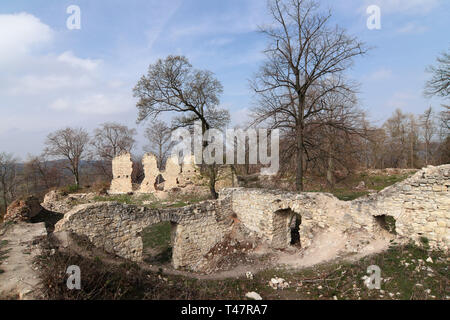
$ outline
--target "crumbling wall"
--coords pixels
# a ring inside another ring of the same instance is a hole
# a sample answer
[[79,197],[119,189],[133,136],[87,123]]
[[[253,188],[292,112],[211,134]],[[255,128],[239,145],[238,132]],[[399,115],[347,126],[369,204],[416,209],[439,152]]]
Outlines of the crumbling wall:
[[164,179],[165,179],[164,185],[164,189],[167,190],[178,187],[180,183],[181,167],[178,161],[178,157],[176,155],[172,155],[167,159],[166,164],[165,170],[162,174]]
[[164,190],[168,191],[174,188],[180,187],[184,187],[188,184],[195,183],[200,180],[199,169],[193,162],[193,157],[186,158],[186,163],[179,164],[178,156],[173,155],[167,159],[165,169],[163,172],[158,168],[156,156],[150,153],[144,155],[142,163],[143,163],[145,177],[139,189],[138,193],[154,193],[156,190],[156,179],[160,174],[164,180]]
[[[168,191],[174,188],[183,188],[190,184],[199,185],[204,185],[207,183],[200,174],[200,167],[195,164],[194,160],[194,156],[186,156],[180,165],[178,156],[174,155],[170,156],[166,161],[165,170],[161,171],[158,167],[156,155],[148,153],[143,156],[142,162],[145,176],[137,192],[147,194],[157,192],[156,180],[160,174],[164,180],[164,190]],[[117,157],[113,161],[113,178],[110,190],[110,194],[123,194],[132,192],[131,176],[132,168],[131,157],[128,153]],[[216,185],[217,190],[233,187],[238,185],[237,178],[231,166],[227,165],[221,165],[218,170]]]
[[143,244],[140,234],[145,227],[165,221],[170,221],[173,225],[173,251],[172,262],[175,268],[185,267],[195,270],[196,266],[202,261],[203,257],[214,245],[222,240],[229,225],[225,219],[219,219],[216,210],[220,202],[209,201],[187,207],[158,210],[112,202],[108,202],[80,205],[69,212],[55,225],[55,232],[69,231],[81,235],[87,236],[94,245],[118,256],[135,261],[141,261],[143,257]]
[[112,161],[112,166],[113,180],[111,181],[111,185],[109,193],[114,194],[125,194],[133,191],[132,188],[132,182],[131,178],[132,172],[132,163],[131,156],[128,152],[115,157]]
[[98,203],[79,206],[70,211],[56,226],[56,231],[70,231],[87,236],[95,245],[103,248],[107,251],[135,261],[142,261],[142,240],[139,234],[147,226],[164,221],[170,221],[173,225],[173,265],[177,268],[185,267],[195,270],[201,269],[205,254],[229,234],[235,221],[239,222],[248,230],[275,248],[286,248],[291,242],[291,222],[294,215],[298,216],[301,222],[299,227],[300,243],[303,248],[310,246],[317,234],[329,231],[340,231],[345,233],[362,232],[369,237],[376,237],[380,227],[375,217],[385,215],[392,216],[396,221],[396,231],[399,237],[419,242],[422,236],[427,238],[431,247],[448,250],[450,240],[450,164],[438,167],[428,167],[419,171],[415,175],[376,194],[352,201],[340,201],[331,194],[321,193],[291,193],[273,190],[235,188],[221,190],[218,201],[208,201],[187,207],[160,210],[115,203]]
[[428,239],[430,246],[446,249],[450,246],[450,164],[436,167],[430,166],[421,170],[408,179],[387,188],[376,194],[371,195],[365,198],[354,200],[352,203],[352,209],[357,213],[364,212],[368,212],[373,216],[392,216],[395,220],[396,233],[400,236],[406,238],[411,239],[416,242],[420,242],[422,237]]
[[156,191],[155,185],[156,179],[160,173],[157,164],[157,160],[155,155],[147,153],[143,157],[142,161],[144,172],[145,177],[140,186],[139,193],[152,193]]
[[350,230],[364,230],[372,232],[374,227],[374,220],[368,213],[355,216],[351,214],[351,203],[341,201],[330,194],[320,193],[303,193],[299,194],[273,190],[255,189],[236,188],[222,190],[220,197],[232,197],[232,207],[239,220],[245,227],[259,235],[274,248],[285,248],[291,243],[291,231],[290,226],[294,215],[298,215],[301,220],[299,228],[300,240],[302,247],[309,246],[316,234],[330,228],[339,229],[343,231]]
[[301,218],[301,223],[299,229],[300,239],[302,247],[306,247],[311,244],[316,234],[331,229],[337,229],[344,232],[363,231],[370,235],[375,236],[380,227],[375,217],[384,215],[393,217],[396,221],[396,232],[398,237],[420,242],[422,237],[427,238],[431,247],[448,250],[450,243],[450,164],[441,166],[424,168],[411,177],[385,189],[378,193],[349,202],[341,201],[330,194],[320,193],[290,193],[260,189],[249,189],[239,188],[223,190],[220,196],[227,196],[232,198],[232,207],[238,218],[247,228],[259,234],[274,247],[282,247],[285,239],[290,239],[289,219],[293,215],[287,214],[280,214],[289,208],[293,214],[298,214]]

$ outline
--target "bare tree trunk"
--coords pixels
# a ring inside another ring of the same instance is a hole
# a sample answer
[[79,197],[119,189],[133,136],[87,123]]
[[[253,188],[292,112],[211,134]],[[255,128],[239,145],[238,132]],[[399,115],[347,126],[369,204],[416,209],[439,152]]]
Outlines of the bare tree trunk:
[[76,165],[74,168],[73,175],[74,173],[75,184],[77,188],[80,186],[79,171],[78,167]]
[[3,187],[3,194],[4,210],[4,214],[6,214],[7,208],[8,206],[6,193],[6,189],[7,188]]
[[213,165],[209,165],[209,186],[211,195],[213,199],[217,199],[218,198],[218,194],[215,189],[216,176],[215,165],[216,164],[211,164]]
[[334,173],[334,160],[330,149],[328,157],[327,176],[327,182],[330,188],[334,188],[335,184]]
[[297,142],[296,141],[297,152],[296,181],[295,185],[297,191],[303,191],[304,188],[303,183],[303,164],[304,160],[303,153],[303,133],[301,128],[298,128],[297,137],[296,136]]

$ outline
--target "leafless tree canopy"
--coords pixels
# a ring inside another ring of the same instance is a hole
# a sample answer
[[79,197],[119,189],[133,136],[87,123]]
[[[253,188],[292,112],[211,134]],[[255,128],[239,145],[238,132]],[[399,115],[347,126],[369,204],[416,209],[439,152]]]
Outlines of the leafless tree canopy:
[[[15,198],[16,175],[17,163],[17,159],[13,155],[8,153],[2,152],[0,155],[0,184],[3,207],[3,212],[6,212],[9,201]],[[2,212],[2,210],[0,210],[0,215]]]
[[439,96],[445,98],[449,96],[450,92],[450,52],[446,52],[437,58],[438,66],[432,66],[428,67],[427,71],[431,73],[432,77],[426,84],[425,94],[428,96]]
[[[193,69],[186,57],[180,56],[170,56],[149,66],[147,75],[142,77],[134,89],[134,96],[140,99],[136,105],[139,111],[138,122],[142,121],[150,117],[154,119],[163,113],[168,113],[176,114],[172,121],[172,129],[183,127],[192,128],[195,121],[200,121],[202,125],[202,132],[205,133],[207,129],[224,127],[230,120],[229,111],[219,108],[219,95],[223,92],[223,87],[210,71]],[[215,199],[218,193],[215,191],[216,171],[215,165],[207,166],[211,194]],[[204,143],[205,148],[208,143]]]
[[62,157],[68,161],[68,165],[67,167],[74,176],[76,186],[80,186],[80,162],[86,155],[88,144],[90,140],[89,134],[83,128],[69,128],[68,128],[57,131],[48,135],[45,144],[46,146],[45,153],[50,156],[57,157]]
[[156,121],[145,130],[145,137],[149,143],[144,146],[144,151],[153,153],[157,158],[158,163],[158,167],[162,170],[165,164],[172,146],[171,137],[171,131],[169,127],[165,123],[161,121]]
[[355,38],[350,36],[342,29],[338,27],[330,27],[331,13],[323,14],[317,2],[309,0],[269,0],[269,11],[274,22],[272,26],[262,27],[261,31],[269,38],[270,44],[265,52],[267,59],[252,84],[255,91],[259,97],[258,106],[252,111],[256,123],[269,122],[272,128],[286,129],[296,143],[289,148],[295,154],[296,162],[296,190],[303,190],[304,157],[307,153],[308,140],[306,136],[308,132],[308,125],[313,126],[320,120],[321,126],[328,124],[339,128],[341,121],[332,120],[325,120],[321,113],[329,114],[333,106],[326,103],[326,96],[333,94],[340,96],[352,96],[354,92],[354,85],[350,84],[343,76],[343,72],[351,66],[354,58],[366,52],[364,45]]
[[156,63],[149,66],[147,75],[142,77],[134,89],[134,96],[140,99],[137,105],[139,111],[138,122],[142,121],[150,117],[155,118],[162,113],[167,112],[172,112],[178,114],[174,121],[174,127],[182,127],[191,126],[194,121],[200,121],[207,129],[220,127],[229,122],[229,114],[227,110],[219,108],[219,95],[223,92],[223,88],[220,82],[214,77],[213,73],[209,71],[193,69],[186,57],[180,56],[168,56],[166,59],[157,61]]
[[137,130],[128,128],[127,126],[112,122],[102,123],[94,132],[94,135],[91,142],[96,156],[101,159],[109,161],[123,152],[130,152],[136,142],[134,138]]
[[[40,193],[41,190],[48,190],[54,187],[59,187],[61,182],[61,164],[58,162],[52,162],[47,159],[45,155],[38,156],[30,156],[29,159],[25,162],[24,171],[25,178],[27,181],[27,190],[31,189],[34,190],[34,193]],[[29,182],[31,182],[32,186],[30,189],[28,186]]]
[[428,165],[429,163],[430,149],[430,145],[434,136],[436,132],[436,127],[434,119],[434,113],[432,107],[430,107],[421,115],[420,120],[422,127],[423,131],[423,135],[425,146],[425,164]]

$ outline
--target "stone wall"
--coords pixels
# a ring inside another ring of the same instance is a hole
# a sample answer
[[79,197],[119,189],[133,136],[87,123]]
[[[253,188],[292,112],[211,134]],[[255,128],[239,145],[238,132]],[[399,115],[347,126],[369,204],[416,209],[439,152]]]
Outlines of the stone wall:
[[156,178],[160,173],[158,169],[156,157],[152,154],[145,154],[142,161],[144,172],[145,177],[140,186],[139,193],[152,193],[156,191]]
[[95,245],[119,256],[136,261],[142,260],[143,249],[142,240],[139,234],[145,227],[164,221],[172,221],[173,231],[173,265],[177,268],[185,267],[195,270],[199,270],[207,252],[229,234],[235,222],[239,222],[253,235],[268,243],[274,248],[285,248],[290,244],[292,219],[297,216],[301,222],[299,228],[300,241],[303,248],[310,246],[319,233],[335,230],[347,233],[360,232],[374,238],[380,231],[380,225],[376,218],[380,216],[392,216],[396,222],[396,231],[399,238],[419,242],[423,236],[427,238],[431,247],[447,250],[450,244],[450,164],[438,167],[429,167],[421,170],[413,176],[378,193],[352,201],[340,201],[331,194],[321,193],[291,193],[273,190],[236,188],[221,190],[218,201],[208,201],[187,207],[160,210],[108,202],[81,205],[68,212],[56,226],[56,231],[70,231],[87,236]]
[[373,216],[392,216],[396,221],[396,231],[399,236],[411,239],[416,242],[420,242],[422,237],[427,238],[431,247],[437,247],[448,250],[450,243],[450,164],[437,167],[430,166],[421,170],[408,179],[387,188],[378,193],[352,202],[352,207],[357,213],[362,212],[368,212]]
[[293,215],[297,214],[302,218],[299,230],[302,248],[309,246],[317,233],[330,229],[338,229],[345,232],[362,231],[366,232],[370,235],[375,235],[380,229],[380,225],[374,217],[383,216],[392,216],[396,221],[395,226],[398,237],[420,242],[422,237],[427,238],[431,247],[448,250],[450,243],[450,165],[445,165],[438,167],[432,167],[424,168],[408,179],[387,188],[378,193],[349,202],[341,201],[330,194],[320,193],[303,193],[299,194],[259,189],[249,189],[239,188],[223,190],[221,196],[232,197],[232,207],[238,218],[247,228],[259,234],[274,247],[279,248],[285,246],[290,240],[290,223]]
[[222,240],[230,224],[228,219],[216,213],[220,202],[208,201],[200,204],[179,208],[158,210],[112,202],[108,202],[80,205],[67,213],[62,220],[55,225],[55,232],[68,231],[81,235],[87,236],[94,245],[118,256],[135,261],[141,261],[143,257],[143,245],[140,233],[145,227],[165,221],[172,221],[173,247],[173,257],[172,261],[175,268],[187,267],[194,270],[201,261],[204,255],[217,243]]
[[152,193],[156,191],[156,187],[155,183],[158,176],[161,175],[165,181],[164,182],[164,190],[170,190],[179,187],[184,187],[188,184],[194,183],[199,175],[199,170],[195,164],[192,157],[186,160],[186,163],[179,164],[178,157],[174,156],[169,157],[166,162],[166,166],[164,171],[160,171],[157,165],[157,158],[152,154],[146,154],[143,158],[144,173],[145,177],[139,189],[139,193]]
[[[161,175],[164,180],[163,187],[164,191],[169,191],[175,188],[183,188],[191,184],[198,185],[206,185],[207,181],[200,175],[200,167],[194,164],[194,156],[190,156],[180,164],[177,156],[173,155],[166,160],[165,170],[158,169],[157,159],[155,155],[148,153],[143,156],[142,162],[144,171],[144,179],[136,192],[146,194],[155,193],[157,190],[157,177]],[[123,154],[113,159],[112,164],[113,179],[111,183],[110,194],[125,194],[133,191],[131,178],[132,168],[131,154]],[[237,178],[231,166],[227,165],[223,165],[219,167],[216,185],[217,190],[224,188],[233,187],[238,185]]]
[[133,191],[132,188],[132,182],[131,178],[132,172],[132,163],[131,156],[128,152],[115,157],[112,161],[112,165],[113,179],[111,182],[111,186],[109,192],[111,194],[125,194]]
[[231,197],[233,211],[237,214],[237,218],[249,229],[259,235],[274,248],[285,248],[291,243],[291,223],[295,214],[302,220],[299,228],[301,246],[308,247],[316,234],[329,228],[339,229],[343,231],[350,230],[365,230],[372,233],[375,227],[374,220],[368,213],[353,215],[350,202],[341,201],[330,194],[320,193],[303,193],[299,194],[280,191],[257,189],[234,188],[223,190],[221,196]]

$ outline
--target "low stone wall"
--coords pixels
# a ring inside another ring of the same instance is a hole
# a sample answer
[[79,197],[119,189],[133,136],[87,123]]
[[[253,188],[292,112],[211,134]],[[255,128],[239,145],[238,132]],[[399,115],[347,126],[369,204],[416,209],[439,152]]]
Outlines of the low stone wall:
[[396,221],[396,231],[399,236],[411,239],[416,242],[420,242],[422,237],[428,239],[430,246],[447,250],[450,246],[450,164],[437,167],[430,166],[421,170],[408,179],[387,188],[377,193],[361,199],[354,200],[352,203],[352,209],[358,213],[367,212],[374,216],[392,216]]
[[259,235],[274,248],[285,248],[291,243],[291,222],[296,214],[302,220],[299,229],[300,239],[302,247],[309,246],[315,234],[329,228],[341,229],[342,231],[351,230],[365,230],[372,233],[374,229],[374,220],[368,213],[355,215],[352,214],[351,203],[339,200],[330,194],[320,193],[303,193],[299,194],[279,191],[256,189],[235,188],[222,191],[221,196],[227,196],[232,198],[232,207],[238,218],[247,228]]
[[222,240],[228,225],[226,217],[220,219],[216,212],[217,206],[221,203],[208,201],[200,204],[179,208],[158,210],[112,202],[108,202],[80,205],[67,213],[62,220],[55,225],[55,232],[68,231],[81,235],[87,236],[94,245],[118,256],[135,261],[141,261],[143,257],[143,244],[140,234],[145,227],[165,221],[172,221],[173,247],[173,264],[175,268],[187,267],[195,270],[195,267],[206,253],[217,243]]
[[294,214],[298,214],[301,218],[301,224],[299,230],[302,247],[308,247],[317,233],[331,228],[349,232],[361,230],[374,235],[381,229],[374,217],[381,216],[392,216],[396,222],[396,233],[400,237],[420,242],[422,237],[427,238],[431,247],[448,250],[450,243],[450,165],[444,165],[439,167],[432,167],[424,168],[408,179],[387,188],[376,194],[371,195],[349,202],[341,201],[330,194],[320,193],[303,193],[299,194],[268,190],[239,188],[223,190],[221,196],[232,197],[232,207],[238,218],[247,228],[259,234],[275,248],[285,247],[290,241],[290,222]]

